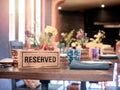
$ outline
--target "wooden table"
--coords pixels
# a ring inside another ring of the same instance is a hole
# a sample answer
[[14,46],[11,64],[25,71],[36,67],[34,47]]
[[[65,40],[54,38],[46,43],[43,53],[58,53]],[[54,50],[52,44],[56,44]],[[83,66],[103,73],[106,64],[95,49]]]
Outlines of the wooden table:
[[[19,79],[29,79],[44,80],[67,80],[76,81],[80,81],[82,82],[81,85],[82,90],[86,90],[85,83],[85,81],[112,81],[113,79],[114,69],[114,65],[111,65],[110,69],[108,70],[71,70],[66,66],[63,67],[62,65],[61,68],[57,69],[49,69],[43,68],[45,69],[41,68],[43,69],[20,69],[11,67],[7,68],[3,68],[1,69],[0,67],[0,78],[4,78]],[[48,90],[46,89],[41,89],[44,90]]]

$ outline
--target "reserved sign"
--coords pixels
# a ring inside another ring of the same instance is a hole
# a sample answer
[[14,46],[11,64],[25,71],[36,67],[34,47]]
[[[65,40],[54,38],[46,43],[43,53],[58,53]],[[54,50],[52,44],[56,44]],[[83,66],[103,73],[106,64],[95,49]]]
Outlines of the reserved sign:
[[30,50],[32,51],[26,50],[17,50],[18,58],[18,68],[42,68],[40,67],[47,68],[59,68],[60,64],[60,56],[59,52],[55,51],[34,51]]

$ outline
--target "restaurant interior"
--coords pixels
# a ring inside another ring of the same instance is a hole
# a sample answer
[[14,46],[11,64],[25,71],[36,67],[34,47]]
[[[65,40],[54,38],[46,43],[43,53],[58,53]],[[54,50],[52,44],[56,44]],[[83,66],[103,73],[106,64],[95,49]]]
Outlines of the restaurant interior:
[[[120,7],[120,0],[0,0],[0,12],[1,10],[0,19],[0,52],[0,90],[120,90],[120,83],[119,79],[120,73],[120,66],[119,62],[120,58],[120,11],[119,13]],[[12,56],[13,55],[11,51],[15,49],[20,49],[28,51],[48,52],[52,53],[58,51],[60,59],[58,59],[60,63],[60,67],[63,69],[68,67],[67,66],[71,69],[81,70],[80,66],[78,64],[82,65],[82,70],[85,70],[84,72],[92,70],[99,70],[99,72],[111,69],[111,66],[113,71],[111,81],[107,80],[108,78],[101,81],[87,80],[85,84],[86,89],[81,87],[83,83],[82,81],[77,81],[73,79],[69,80],[62,79],[52,80],[45,80],[19,79],[13,79],[2,76],[2,69],[14,67],[13,63],[14,60]],[[44,87],[40,83],[45,82],[49,83],[48,87],[43,89],[40,87]],[[96,64],[103,64],[107,66],[96,67]],[[11,63],[12,59],[12,66],[8,64]],[[75,50],[77,54],[73,54]],[[92,64],[91,68],[88,64]],[[3,60],[8,60],[6,65],[6,61]],[[108,64],[111,65],[107,67]],[[74,64],[74,60],[76,60]]]

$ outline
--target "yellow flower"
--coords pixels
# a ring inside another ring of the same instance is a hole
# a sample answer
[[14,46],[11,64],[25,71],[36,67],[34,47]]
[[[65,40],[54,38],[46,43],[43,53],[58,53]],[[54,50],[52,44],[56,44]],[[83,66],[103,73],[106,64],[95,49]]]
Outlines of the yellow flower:
[[74,47],[77,45],[74,43],[72,43],[71,46]]
[[47,34],[51,33],[54,37],[57,33],[57,29],[51,26],[47,26],[45,29],[46,34]]
[[72,48],[73,47],[76,47],[78,43],[76,42],[75,42],[71,43]]

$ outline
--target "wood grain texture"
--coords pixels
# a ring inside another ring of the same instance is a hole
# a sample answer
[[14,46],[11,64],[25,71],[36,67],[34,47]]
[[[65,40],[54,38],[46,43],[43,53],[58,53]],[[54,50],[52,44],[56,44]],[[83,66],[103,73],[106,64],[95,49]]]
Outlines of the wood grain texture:
[[81,81],[109,81],[113,80],[114,68],[112,64],[109,70],[70,70],[66,65],[66,69],[65,66],[63,69],[62,67],[59,69],[46,68],[32,69],[21,69],[10,67],[11,68],[0,69],[0,78],[5,78],[20,79],[30,79],[45,80],[66,80]]

